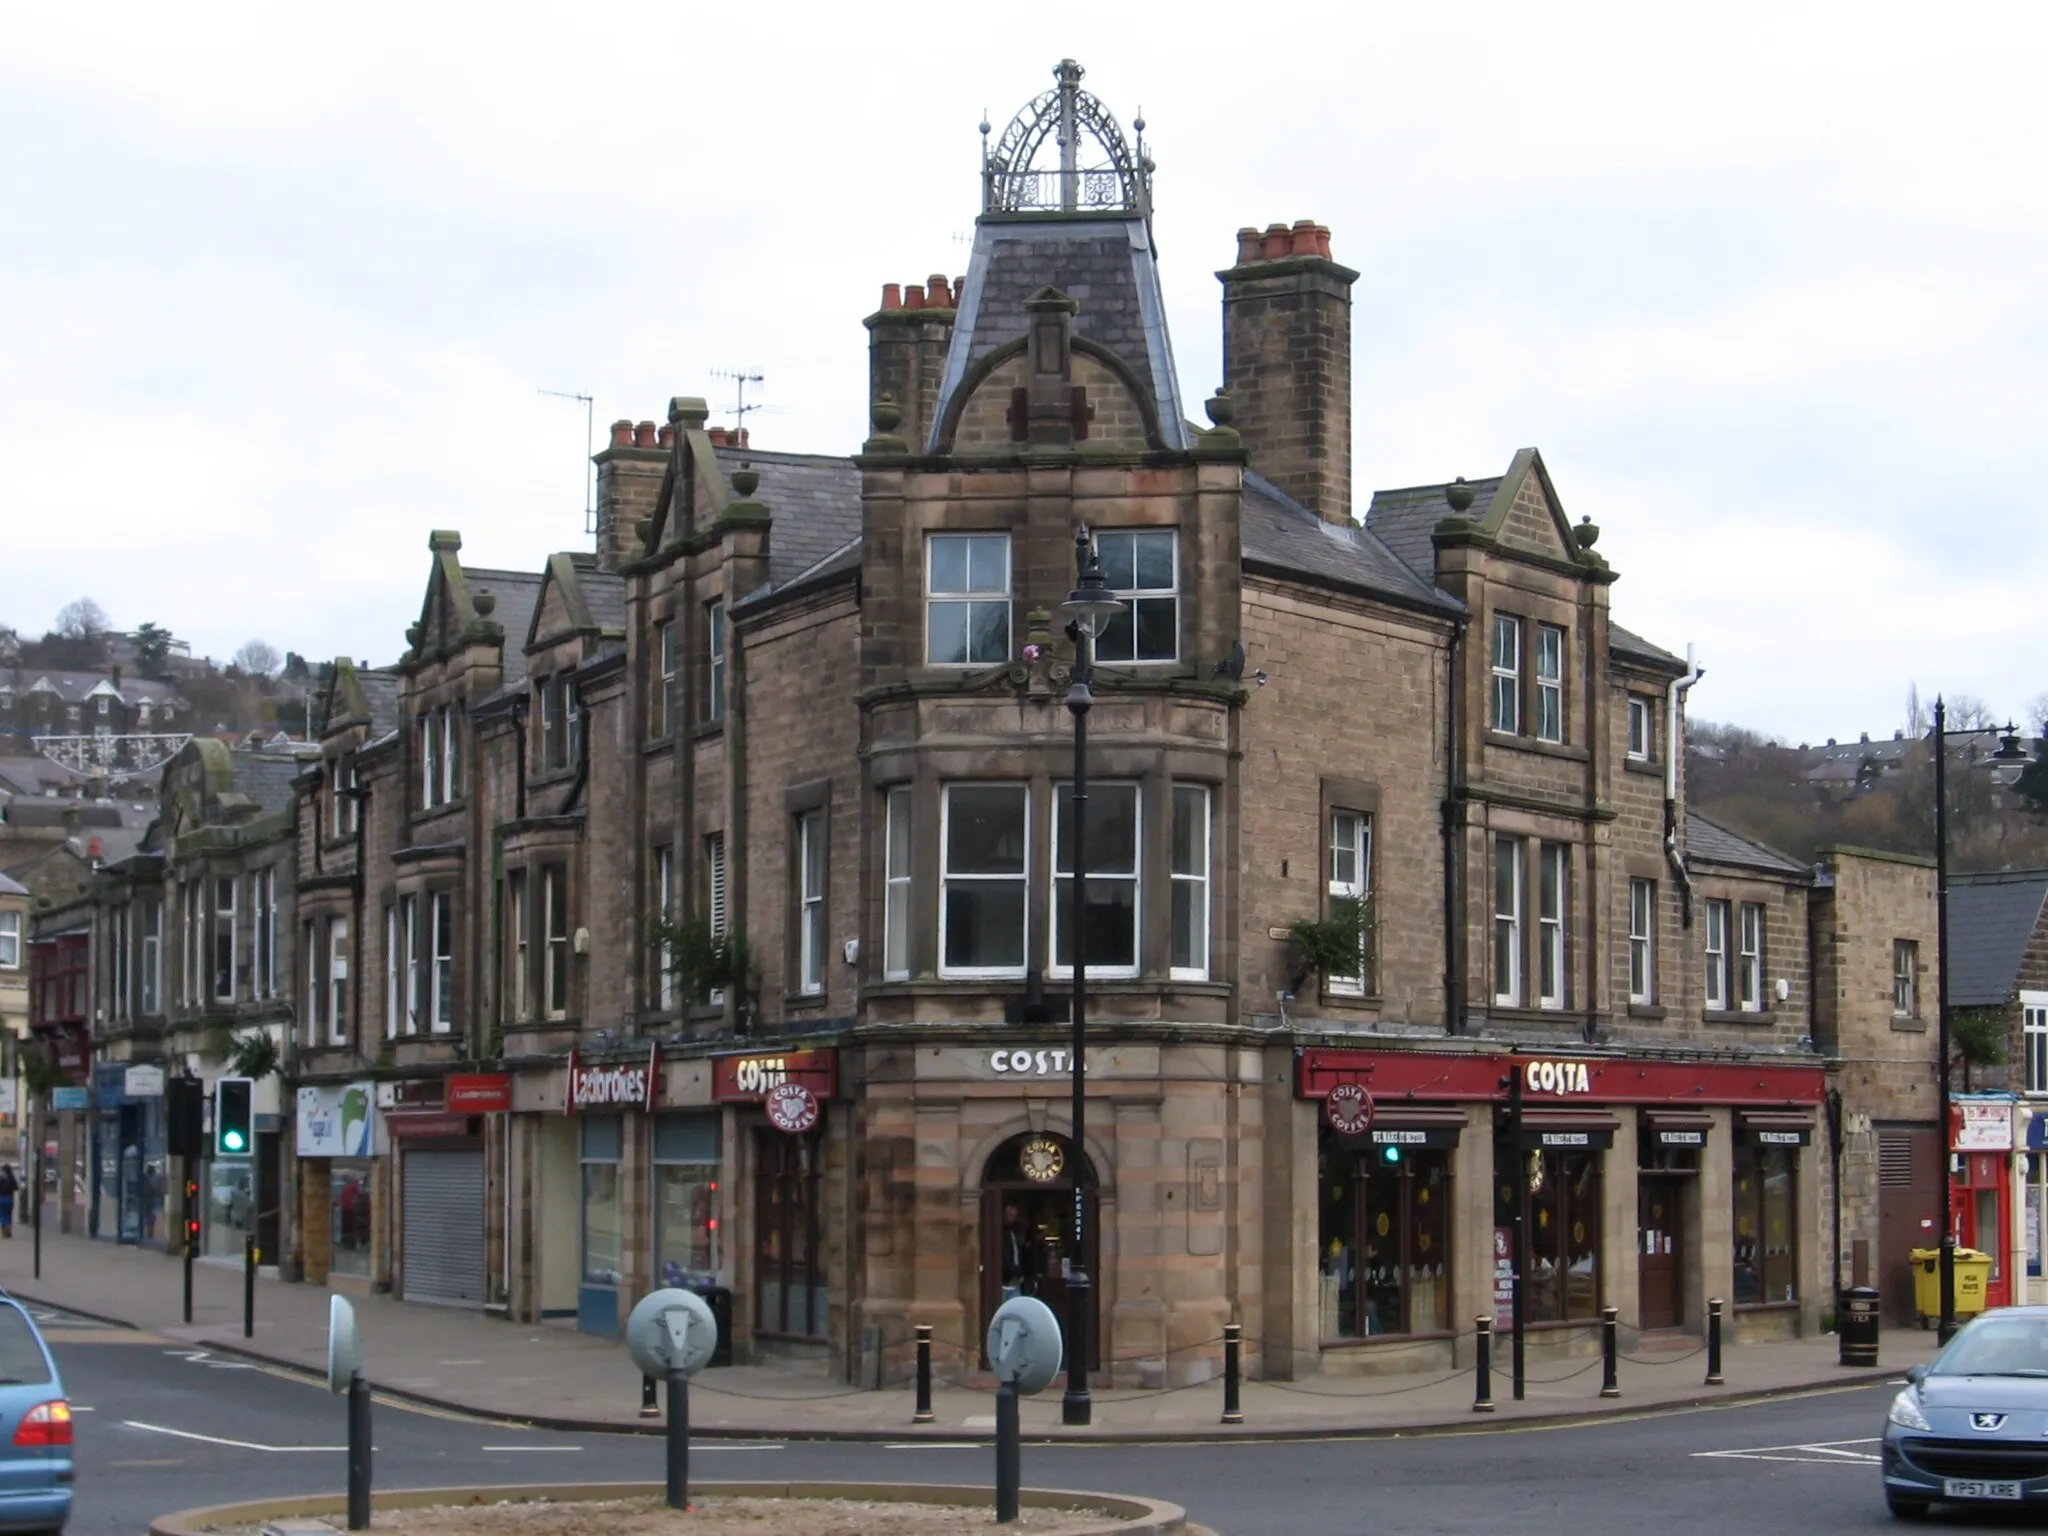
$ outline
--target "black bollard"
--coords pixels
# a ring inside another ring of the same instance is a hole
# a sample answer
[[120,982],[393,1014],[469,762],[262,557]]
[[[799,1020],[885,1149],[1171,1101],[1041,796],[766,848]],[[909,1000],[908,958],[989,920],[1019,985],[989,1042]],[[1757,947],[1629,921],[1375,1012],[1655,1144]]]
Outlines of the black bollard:
[[1489,1315],[1476,1318],[1475,1383],[1475,1396],[1472,1408],[1474,1412],[1490,1413],[1495,1411],[1495,1405],[1491,1397],[1491,1351],[1493,1320]]
[[1612,1306],[1602,1308],[1603,1379],[1600,1396],[1604,1398],[1617,1398],[1621,1395],[1618,1383],[1618,1309]]
[[183,1257],[183,1322],[190,1325],[193,1318],[193,1288],[197,1238],[192,1223],[188,1217],[186,1239]]
[[1021,1473],[1019,1405],[1014,1383],[1004,1382],[998,1386],[996,1397],[996,1519],[998,1523],[1012,1523],[1018,1520]]
[[1717,1297],[1708,1301],[1707,1368],[1704,1385],[1724,1385],[1722,1369],[1722,1323],[1723,1301]]
[[688,1500],[688,1465],[689,1443],[688,1410],[688,1379],[680,1370],[671,1369],[667,1374],[668,1420],[666,1428],[666,1491],[668,1508],[687,1512],[691,1507]]
[[639,1416],[643,1418],[653,1418],[661,1416],[657,1394],[657,1386],[654,1378],[650,1376],[643,1376],[641,1401]]
[[935,1421],[932,1403],[932,1363],[931,1354],[933,1327],[928,1324],[919,1324],[915,1326],[916,1338],[916,1398],[913,1422],[917,1424],[929,1424]]
[[1241,1408],[1241,1324],[1224,1324],[1224,1397],[1221,1423],[1228,1425],[1243,1424],[1244,1418]]
[[256,1247],[255,1237],[251,1235],[245,1239],[244,1309],[243,1332],[245,1339],[253,1337],[253,1329],[256,1287],[261,1251]]
[[348,1391],[347,1480],[347,1528],[351,1531],[368,1530],[371,1520],[372,1446],[371,1391],[366,1378],[359,1371],[352,1376]]
[[42,1181],[42,1155],[39,1149],[36,1154],[33,1191],[33,1274],[38,1281],[41,1275],[43,1186]]

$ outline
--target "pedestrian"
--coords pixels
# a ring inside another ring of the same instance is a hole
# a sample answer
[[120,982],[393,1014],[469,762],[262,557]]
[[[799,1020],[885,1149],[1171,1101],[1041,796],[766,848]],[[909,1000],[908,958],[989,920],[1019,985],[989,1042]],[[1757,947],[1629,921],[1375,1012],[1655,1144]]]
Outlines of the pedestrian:
[[11,1239],[16,1199],[19,1183],[11,1165],[0,1164],[0,1238]]

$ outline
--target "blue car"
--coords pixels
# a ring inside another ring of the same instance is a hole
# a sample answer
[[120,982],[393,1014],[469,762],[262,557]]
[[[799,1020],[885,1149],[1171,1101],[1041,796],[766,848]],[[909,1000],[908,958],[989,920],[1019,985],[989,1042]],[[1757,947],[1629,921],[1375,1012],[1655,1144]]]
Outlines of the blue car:
[[1893,1515],[1909,1519],[1923,1517],[1936,1502],[2036,1506],[2048,1505],[2048,1307],[2014,1307],[1984,1313],[1964,1327],[1930,1364],[1909,1369],[1907,1386],[1893,1400],[1880,1452],[1885,1496]]
[[72,1414],[52,1356],[33,1321],[17,1302],[0,1296],[0,1532],[62,1532],[71,1511],[74,1475]]

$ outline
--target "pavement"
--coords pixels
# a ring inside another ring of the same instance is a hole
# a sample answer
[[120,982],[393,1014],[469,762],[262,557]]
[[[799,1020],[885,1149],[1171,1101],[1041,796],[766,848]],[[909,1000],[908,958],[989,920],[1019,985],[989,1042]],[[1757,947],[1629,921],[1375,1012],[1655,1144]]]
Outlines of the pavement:
[[[1166,1390],[1096,1389],[1091,1427],[1062,1427],[1056,1389],[1022,1403],[1022,1431],[1037,1441],[1137,1442],[1379,1436],[1573,1422],[1610,1415],[1749,1400],[1887,1379],[1934,1354],[1932,1333],[1898,1329],[1883,1334],[1879,1369],[1843,1368],[1833,1336],[1725,1348],[1722,1386],[1705,1386],[1702,1353],[1641,1347],[1625,1333],[1617,1399],[1601,1399],[1599,1358],[1560,1359],[1532,1352],[1525,1401],[1511,1400],[1504,1339],[1495,1347],[1494,1413],[1474,1414],[1471,1371],[1243,1382],[1243,1425],[1221,1425],[1222,1382]],[[640,1418],[640,1378],[621,1346],[552,1325],[527,1325],[466,1309],[351,1294],[372,1386],[391,1397],[512,1422],[576,1431],[659,1429],[660,1421]],[[253,1337],[242,1337],[242,1266],[203,1262],[195,1265],[193,1323],[183,1324],[181,1264],[159,1253],[45,1230],[40,1279],[33,1276],[31,1234],[19,1227],[14,1240],[0,1242],[0,1286],[18,1297],[136,1329],[179,1346],[252,1358],[324,1376],[330,1291],[326,1287],[258,1279]],[[691,1383],[690,1414],[693,1435],[879,1441],[990,1439],[994,1428],[994,1393],[973,1383],[937,1385],[932,1425],[912,1425],[912,1389],[863,1390],[834,1378],[822,1361],[782,1361],[704,1371]]]

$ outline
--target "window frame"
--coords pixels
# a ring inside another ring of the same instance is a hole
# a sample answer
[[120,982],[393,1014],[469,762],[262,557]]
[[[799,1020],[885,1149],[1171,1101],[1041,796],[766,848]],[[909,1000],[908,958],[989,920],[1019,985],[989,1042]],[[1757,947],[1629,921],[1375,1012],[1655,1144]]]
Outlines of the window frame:
[[1710,898],[1705,903],[1704,945],[1705,961],[1704,1006],[1709,1011],[1723,1012],[1731,1010],[1733,973],[1729,944],[1732,929],[1733,903],[1728,899]]
[[650,738],[664,739],[672,735],[674,719],[674,692],[677,660],[676,631],[674,619],[659,620],[655,625],[655,683]]
[[1495,612],[1493,619],[1490,659],[1491,692],[1488,717],[1490,730],[1499,734],[1514,736],[1522,734],[1523,619],[1516,615]]
[[438,742],[439,732],[435,710],[425,709],[416,718],[416,731],[418,746],[420,777],[420,793],[419,808],[424,811],[434,809],[439,805],[438,792],[440,777],[438,766]]
[[459,802],[461,783],[461,751],[460,722],[462,711],[455,704],[443,705],[439,712],[441,723],[441,754],[440,805],[451,805]]
[[[1799,1202],[1800,1148],[1789,1146],[1762,1146],[1749,1137],[1738,1137],[1733,1152],[1729,1177],[1731,1186],[1730,1236],[1734,1278],[1732,1286],[1736,1307],[1782,1305],[1799,1301]],[[1784,1210],[1787,1231],[1782,1263],[1786,1295],[1771,1295],[1766,1282],[1770,1276],[1771,1255],[1767,1243],[1770,1208],[1769,1183],[1772,1170],[1781,1168],[1786,1179]],[[1740,1228],[1745,1215],[1756,1221],[1756,1240],[1763,1264],[1752,1263],[1749,1273],[1756,1292],[1746,1296],[1741,1257],[1743,1238]],[[1752,1173],[1755,1189],[1746,1193],[1742,1189],[1744,1172]]]
[[1650,762],[1654,755],[1654,706],[1648,698],[1639,694],[1631,693],[1626,696],[1626,757],[1629,761]]
[[1565,689],[1568,653],[1568,633],[1565,627],[1540,621],[1535,625],[1537,645],[1532,668],[1534,687],[1533,736],[1537,740],[1553,744],[1563,744],[1567,736]]
[[[239,964],[239,880],[233,875],[211,877],[214,885],[212,909],[212,981],[208,996],[209,1001],[232,1003],[238,999],[237,973]],[[227,963],[222,967],[223,952]]]
[[1560,1012],[1569,1005],[1567,921],[1569,906],[1569,853],[1567,844],[1545,840],[1538,845],[1536,933],[1537,943],[1536,1007]]
[[[651,904],[659,922],[673,921],[675,880],[673,844],[661,844],[654,847],[651,862]],[[656,1008],[667,1011],[673,1008],[675,1000],[675,980],[669,947],[658,939],[653,947],[655,972],[651,999]]]
[[[1524,886],[1525,876],[1523,843],[1519,837],[1496,834],[1493,840],[1492,877],[1493,898],[1492,993],[1495,1007],[1522,1008],[1526,991],[1526,961],[1523,951]],[[1504,911],[1503,894],[1509,899]]]
[[[1109,631],[1122,621],[1113,621],[1095,641],[1094,660],[1104,664],[1138,666],[1172,665],[1179,661],[1179,528],[1134,528],[1099,530],[1094,533],[1095,554],[1107,577],[1109,568],[1103,545],[1109,540],[1130,540],[1131,581],[1137,582],[1140,540],[1165,539],[1171,552],[1169,585],[1163,588],[1136,586],[1121,587],[1110,581],[1112,595],[1124,604],[1130,626],[1130,655],[1113,654],[1103,648]],[[1140,655],[1139,605],[1143,603],[1170,603],[1172,612],[1170,653],[1165,655]]]
[[327,917],[323,925],[324,948],[326,956],[326,1011],[329,1043],[338,1047],[346,1044],[349,1023],[348,988],[350,958],[350,920],[345,914]]
[[[938,975],[943,978],[977,978],[1018,979],[1026,976],[1032,961],[1032,946],[1030,884],[1033,872],[1034,810],[1030,783],[1019,780],[963,780],[942,784],[939,845]],[[955,882],[1016,884],[1021,894],[1019,961],[1016,965],[988,966],[951,966],[947,960],[950,931],[950,893]],[[1022,859],[1018,873],[953,872],[950,866],[950,836],[954,792],[963,789],[979,791],[997,789],[1013,791],[1022,808]]]
[[797,996],[822,997],[826,990],[827,897],[828,889],[826,816],[822,806],[795,813],[794,862],[797,936],[796,957]]
[[522,867],[507,872],[507,910],[511,935],[510,953],[511,967],[509,994],[511,1020],[517,1024],[530,1020],[533,989],[531,968],[532,934],[528,870]]
[[1738,1000],[1741,1011],[1749,1013],[1763,1012],[1765,1007],[1765,950],[1767,914],[1763,903],[1743,902],[1738,910]]
[[704,604],[706,631],[706,684],[703,724],[722,723],[726,713],[727,645],[725,606],[722,598],[713,598]]
[[[1014,552],[1008,530],[944,530],[927,533],[924,552],[923,653],[925,666],[966,669],[1004,665],[1010,661],[1014,648],[1013,592],[1015,579]],[[967,609],[962,660],[936,660],[933,650],[933,614],[940,605]],[[941,543],[959,541],[967,547],[965,564],[969,586],[961,589],[938,588],[933,585],[934,551]],[[992,659],[976,659],[974,611],[978,608],[1000,606],[1003,618],[1002,654]],[[972,586],[975,544],[1001,545],[1004,577],[1000,589],[977,589]]]
[[384,904],[384,957],[386,962],[384,1034],[387,1039],[397,1039],[401,1033],[402,1007],[399,902],[393,901]]
[[21,968],[23,915],[19,910],[0,913],[0,969],[16,970]]
[[427,1003],[429,1034],[447,1034],[455,1031],[456,998],[454,893],[447,890],[427,892],[429,984]]
[[145,921],[142,933],[141,984],[140,1010],[143,1017],[161,1016],[163,1000],[163,898],[159,895],[144,899]]
[[1655,946],[1657,881],[1645,877],[1631,876],[1628,883],[1629,1003],[1647,1006],[1654,1005],[1656,994]]
[[[1369,900],[1372,888],[1372,812],[1341,807],[1331,809],[1326,830],[1327,877],[1325,881],[1326,913],[1336,899]],[[1333,996],[1366,997],[1373,979],[1369,976],[1366,950],[1362,945],[1357,969],[1353,973],[1323,975],[1322,989]],[[1341,861],[1348,859],[1351,872],[1348,877],[1342,873]]]
[[129,1015],[130,906],[125,902],[111,906],[109,912],[109,979],[112,1017],[117,1021],[125,1021]]
[[540,999],[544,1018],[550,1022],[569,1018],[571,953],[566,866],[559,864],[542,865],[542,984]]
[[1893,984],[1892,1017],[1905,1019],[1921,1018],[1918,955],[1918,940],[1895,938],[1893,944],[1892,978]]
[[320,1043],[326,1033],[323,1027],[324,1007],[327,995],[323,972],[324,946],[320,941],[323,933],[323,924],[309,916],[301,924],[305,969],[304,1037],[310,1043]]
[[2031,1094],[2048,1093],[2048,999],[2041,995],[2023,992],[2020,999],[2025,1091]]
[[[1130,963],[1122,966],[1087,961],[1089,979],[1135,979],[1144,969],[1145,865],[1145,823],[1142,781],[1120,778],[1088,781],[1091,811],[1098,796],[1110,792],[1130,795],[1132,831],[1132,861],[1129,871],[1104,871],[1091,854],[1086,879],[1091,888],[1104,881],[1123,883],[1131,889]],[[1074,974],[1071,955],[1062,964],[1062,944],[1070,925],[1062,920],[1061,895],[1063,883],[1075,886],[1075,874],[1061,871],[1063,803],[1071,804],[1072,781],[1056,780],[1051,784],[1051,845],[1046,977],[1068,979]],[[1027,919],[1026,960],[1030,960]]]
[[914,790],[909,784],[889,787],[884,794],[884,842],[883,857],[884,887],[882,974],[884,981],[907,980],[912,972],[912,940],[914,884]]
[[[1169,879],[1168,942],[1169,977],[1174,980],[1207,981],[1210,975],[1211,935],[1210,887],[1212,824],[1212,795],[1209,785],[1176,781],[1170,787],[1168,851]],[[1188,806],[1187,825],[1195,832],[1188,845],[1187,869],[1182,868],[1181,826],[1183,805]],[[1187,919],[1185,943],[1181,934],[1184,911]]]

